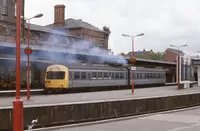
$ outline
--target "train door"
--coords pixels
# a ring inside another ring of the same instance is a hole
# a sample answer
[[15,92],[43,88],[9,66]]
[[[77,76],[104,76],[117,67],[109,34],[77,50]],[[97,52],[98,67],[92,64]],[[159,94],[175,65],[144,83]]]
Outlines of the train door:
[[87,72],[87,86],[90,87],[90,83],[92,79],[91,75],[93,74],[91,72]]
[[126,82],[129,87],[130,85],[130,72],[129,68],[126,72]]
[[73,72],[71,71],[69,71],[69,80],[68,84],[70,84],[68,86],[70,87],[68,88],[73,87]]

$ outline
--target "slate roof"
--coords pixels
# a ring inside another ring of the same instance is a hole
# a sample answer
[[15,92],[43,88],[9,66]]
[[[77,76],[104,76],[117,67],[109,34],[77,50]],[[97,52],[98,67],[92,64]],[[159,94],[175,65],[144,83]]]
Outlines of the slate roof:
[[180,54],[183,55],[184,53],[184,52],[180,50],[178,51],[177,49],[169,48],[167,48],[167,50],[176,54],[178,54],[179,51],[179,55]]
[[[63,22],[65,22],[65,26],[63,27],[68,28],[70,29],[71,28],[84,28],[97,31],[101,32],[105,32],[104,31],[88,23],[81,20],[81,19],[78,20],[71,18],[67,19]],[[62,27],[54,27],[53,24],[49,24],[51,25],[47,25],[46,27],[57,28],[64,28]]]
[[[80,38],[80,37],[68,35],[64,32],[60,31],[54,30],[51,28],[44,26],[42,26],[34,24],[30,24],[30,30],[35,31],[43,32],[47,33],[51,33],[54,34],[67,36],[71,37]],[[25,27],[27,29],[28,29],[28,25],[26,22]]]

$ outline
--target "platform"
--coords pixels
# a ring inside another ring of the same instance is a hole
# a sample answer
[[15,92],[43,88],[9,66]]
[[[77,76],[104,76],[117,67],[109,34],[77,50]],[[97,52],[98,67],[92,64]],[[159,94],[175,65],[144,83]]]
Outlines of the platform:
[[[38,123],[34,127],[42,127],[60,125],[93,121],[109,119],[131,116],[150,113],[170,110],[200,105],[200,88],[194,85],[193,88],[181,89],[177,89],[177,86],[169,86],[150,88],[136,89],[133,95],[131,89],[127,90],[107,91],[98,92],[80,93],[68,94],[46,95],[37,95],[31,96],[31,100],[27,101],[26,96],[20,97],[24,102],[24,125],[25,129],[30,124],[32,120],[38,119]],[[12,130],[12,109],[13,111],[12,103],[15,98],[13,97],[0,97],[0,130]]]
[[[37,95],[31,96],[31,100],[27,101],[26,96],[22,96],[21,98],[24,102],[24,106],[26,107],[35,106],[44,106],[62,104],[90,103],[95,102],[110,101],[117,100],[138,99],[151,98],[162,97],[171,96],[182,95],[187,94],[200,93],[200,87],[196,86],[195,84],[193,88],[183,89],[177,89],[177,86],[173,86],[153,87],[149,88],[135,89],[135,93],[133,95],[131,89],[124,90],[110,91],[93,92],[85,93],[62,94],[44,95]],[[12,101],[16,98],[12,97],[1,97],[0,102],[0,108],[6,108],[10,106],[12,106]]]

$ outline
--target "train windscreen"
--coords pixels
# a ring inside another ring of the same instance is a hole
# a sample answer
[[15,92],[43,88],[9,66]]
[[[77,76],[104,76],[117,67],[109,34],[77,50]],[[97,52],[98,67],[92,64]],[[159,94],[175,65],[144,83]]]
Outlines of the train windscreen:
[[51,71],[47,72],[46,80],[47,79],[65,79],[65,72],[63,71],[58,71],[54,72]]

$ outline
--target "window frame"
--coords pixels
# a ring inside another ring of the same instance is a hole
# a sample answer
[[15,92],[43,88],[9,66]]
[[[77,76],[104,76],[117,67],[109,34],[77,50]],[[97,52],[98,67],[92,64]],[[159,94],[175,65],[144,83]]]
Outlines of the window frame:
[[2,7],[1,11],[2,13],[1,14],[5,16],[9,15],[8,14],[8,0],[2,0]]

